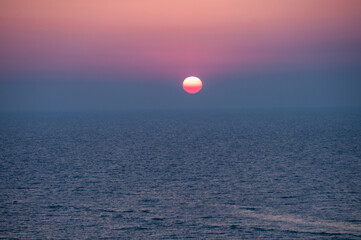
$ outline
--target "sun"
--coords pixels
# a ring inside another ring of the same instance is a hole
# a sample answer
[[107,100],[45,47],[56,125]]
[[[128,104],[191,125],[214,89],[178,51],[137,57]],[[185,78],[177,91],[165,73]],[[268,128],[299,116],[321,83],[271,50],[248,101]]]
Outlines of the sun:
[[202,88],[202,82],[199,78],[194,76],[189,76],[191,77],[187,77],[183,82],[183,87],[185,91],[191,94],[194,94],[199,92]]

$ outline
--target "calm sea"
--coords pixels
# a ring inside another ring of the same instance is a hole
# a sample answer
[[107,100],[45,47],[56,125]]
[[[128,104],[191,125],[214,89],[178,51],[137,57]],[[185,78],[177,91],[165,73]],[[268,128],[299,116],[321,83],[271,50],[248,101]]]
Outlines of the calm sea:
[[361,239],[361,111],[314,111],[254,111],[242,112],[222,111],[214,112],[200,111],[126,112],[110,114],[2,114],[0,118],[0,238],[39,239],[272,239]]

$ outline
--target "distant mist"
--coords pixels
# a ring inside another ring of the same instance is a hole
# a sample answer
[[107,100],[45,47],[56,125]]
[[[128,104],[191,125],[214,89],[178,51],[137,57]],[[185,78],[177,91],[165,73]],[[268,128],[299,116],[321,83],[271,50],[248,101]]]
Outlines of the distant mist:
[[328,71],[323,73],[301,73],[297,72],[284,73],[253,74],[246,76],[235,76],[224,79],[214,78],[203,79],[204,87],[198,94],[190,95],[181,88],[182,80],[169,82],[161,82],[132,79],[134,81],[116,81],[112,80],[90,81],[80,78],[74,81],[62,80],[60,75],[57,79],[43,81],[29,76],[16,80],[6,81],[4,76],[0,84],[0,112],[15,111],[108,111],[130,109],[224,109],[233,108],[237,109],[258,108],[288,108],[331,107],[361,107],[361,72],[356,72],[347,74]]

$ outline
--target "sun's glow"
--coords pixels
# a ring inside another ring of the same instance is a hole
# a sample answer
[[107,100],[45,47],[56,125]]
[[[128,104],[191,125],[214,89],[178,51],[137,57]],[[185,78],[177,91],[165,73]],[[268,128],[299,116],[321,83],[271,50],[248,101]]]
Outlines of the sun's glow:
[[202,89],[202,82],[199,78],[194,76],[189,76],[191,77],[187,77],[183,82],[183,87],[185,91],[191,94],[194,94],[198,92]]

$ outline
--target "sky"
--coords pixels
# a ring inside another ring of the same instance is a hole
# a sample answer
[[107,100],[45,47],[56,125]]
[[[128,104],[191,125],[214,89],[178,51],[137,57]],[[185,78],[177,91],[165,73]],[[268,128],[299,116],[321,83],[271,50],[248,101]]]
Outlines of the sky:
[[[0,0],[0,111],[101,111],[129,109],[223,109],[268,108],[361,107],[361,1],[355,0],[143,0],[77,0],[67,1],[45,0]],[[203,88],[199,93],[191,95],[182,90],[182,81],[189,76],[198,76],[203,82]]]

